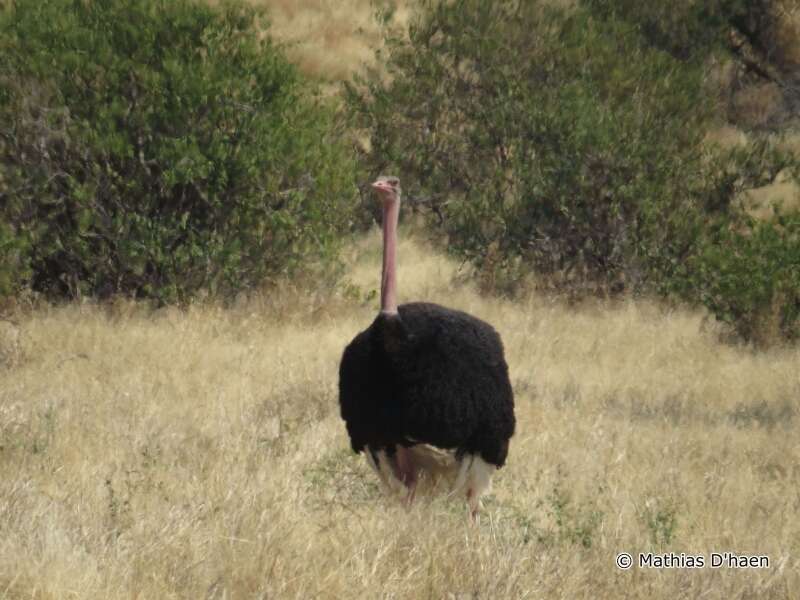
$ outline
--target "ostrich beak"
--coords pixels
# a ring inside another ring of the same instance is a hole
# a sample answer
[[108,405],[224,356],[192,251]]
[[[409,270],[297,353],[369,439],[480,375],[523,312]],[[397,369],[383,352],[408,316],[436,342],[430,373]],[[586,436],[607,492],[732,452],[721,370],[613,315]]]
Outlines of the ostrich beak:
[[385,180],[379,179],[372,183],[371,186],[374,189],[380,191],[391,191],[391,188]]

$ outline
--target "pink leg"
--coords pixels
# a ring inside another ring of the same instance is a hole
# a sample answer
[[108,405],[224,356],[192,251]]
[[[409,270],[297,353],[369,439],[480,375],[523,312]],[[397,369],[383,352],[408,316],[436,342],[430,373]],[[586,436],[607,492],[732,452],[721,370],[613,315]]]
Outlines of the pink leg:
[[408,494],[406,500],[409,505],[413,502],[417,485],[419,468],[415,462],[414,457],[408,448],[401,446],[397,446],[396,453],[397,477],[404,483],[408,490]]
[[471,519],[473,523],[477,523],[479,519],[479,512],[481,508],[481,496],[490,489],[492,475],[496,469],[495,466],[485,462],[480,456],[467,455],[462,458],[462,463],[456,483],[455,489],[461,489],[461,486],[465,486],[468,507]]
[[474,490],[471,488],[469,488],[466,495],[467,497],[468,508],[470,516],[470,520],[472,524],[477,524],[479,521],[479,517],[480,499],[476,497]]

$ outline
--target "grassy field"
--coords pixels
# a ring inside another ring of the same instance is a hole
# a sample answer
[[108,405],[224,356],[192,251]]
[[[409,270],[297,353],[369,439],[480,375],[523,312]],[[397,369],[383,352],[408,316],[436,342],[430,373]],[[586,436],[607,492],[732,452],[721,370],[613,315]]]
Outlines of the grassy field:
[[[568,308],[533,295],[516,304],[480,296],[459,274],[457,266],[417,240],[405,240],[400,247],[400,300],[428,299],[465,309],[494,323],[504,338],[517,400],[518,427],[507,467],[498,472],[479,525],[470,525],[463,502],[430,485],[410,510],[382,492],[362,458],[351,453],[337,406],[337,365],[343,346],[375,315],[380,243],[375,231],[349,250],[347,286],[310,295],[289,288],[224,309],[208,306],[151,312],[127,303],[42,309],[4,326],[5,364],[0,374],[0,598],[701,598],[788,598],[800,588],[800,453],[795,438],[800,399],[800,349],[754,352],[719,342],[719,331],[700,314],[662,308],[645,301]],[[718,551],[769,555],[770,569],[616,569],[614,561],[619,551],[708,553]]]

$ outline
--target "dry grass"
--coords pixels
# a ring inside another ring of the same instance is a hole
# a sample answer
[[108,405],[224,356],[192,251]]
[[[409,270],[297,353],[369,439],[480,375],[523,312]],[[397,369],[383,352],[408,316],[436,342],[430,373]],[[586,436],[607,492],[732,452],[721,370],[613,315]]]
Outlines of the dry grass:
[[[331,84],[347,78],[366,64],[374,64],[374,52],[381,44],[381,35],[379,27],[374,17],[376,8],[379,4],[372,0],[248,0],[253,4],[268,8],[272,32],[278,40],[288,44],[288,56],[307,74]],[[398,1],[393,23],[403,26],[410,17],[410,1]]]
[[778,15],[774,37],[774,44],[781,66],[788,71],[800,68],[800,4],[795,0],[782,0],[778,5]]
[[747,86],[736,92],[733,98],[730,110],[730,115],[737,123],[750,128],[761,128],[773,125],[781,118],[785,116],[786,109],[783,91],[777,84],[769,82],[763,84]]
[[[800,184],[793,176],[790,169],[786,169],[778,174],[773,184],[747,190],[738,197],[737,206],[747,212],[756,219],[769,220],[775,216],[775,207],[782,212],[787,212],[800,209]],[[723,148],[744,148],[751,140],[747,133],[742,129],[730,125],[726,125],[710,130],[706,137],[707,142]],[[794,132],[786,131],[772,137],[774,145],[779,149],[800,155],[800,135]]]
[[778,207],[780,211],[785,212],[793,210],[800,210],[800,185],[787,173],[781,173],[774,184],[747,191],[742,199],[744,208],[754,217],[760,219],[769,219],[775,215],[774,207]]
[[[20,318],[22,360],[0,372],[0,598],[592,598],[617,597],[686,598],[785,598],[800,588],[797,559],[800,552],[800,454],[795,438],[800,396],[800,351],[784,349],[759,354],[722,344],[700,313],[666,311],[646,301],[572,309],[533,296],[518,304],[483,297],[457,280],[455,266],[417,241],[402,242],[400,292],[406,299],[431,299],[468,310],[493,322],[504,336],[517,398],[518,427],[507,468],[499,472],[479,527],[469,526],[462,503],[439,494],[425,494],[409,512],[381,493],[362,459],[351,454],[337,407],[337,364],[343,345],[374,316],[376,300],[363,301],[377,283],[378,239],[375,233],[352,248],[349,290],[327,301],[289,291],[226,310],[208,307],[148,313],[135,305],[54,307]],[[715,550],[769,554],[770,570],[616,570],[613,557],[621,550],[707,553]]]
[[0,368],[15,366],[20,357],[21,347],[19,339],[19,327],[15,322],[5,319],[0,316]]

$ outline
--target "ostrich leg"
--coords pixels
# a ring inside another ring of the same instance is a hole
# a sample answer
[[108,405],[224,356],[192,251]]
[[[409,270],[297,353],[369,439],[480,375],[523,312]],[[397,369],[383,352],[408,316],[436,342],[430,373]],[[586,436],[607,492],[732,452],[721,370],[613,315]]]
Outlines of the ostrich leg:
[[479,456],[467,453],[461,460],[461,465],[453,489],[453,493],[457,493],[460,489],[466,488],[466,496],[472,522],[477,522],[479,511],[481,507],[481,496],[490,490],[492,476],[497,467],[488,463]]
[[405,490],[404,484],[398,468],[396,456],[384,450],[377,450],[369,446],[365,452],[366,460],[372,469],[376,472],[385,488],[392,493],[397,493],[401,490]]
[[397,446],[396,451],[396,457],[397,475],[406,487],[408,491],[406,501],[408,505],[412,505],[415,495],[416,488],[418,481],[419,467],[415,461],[414,456],[409,449],[403,446]]

